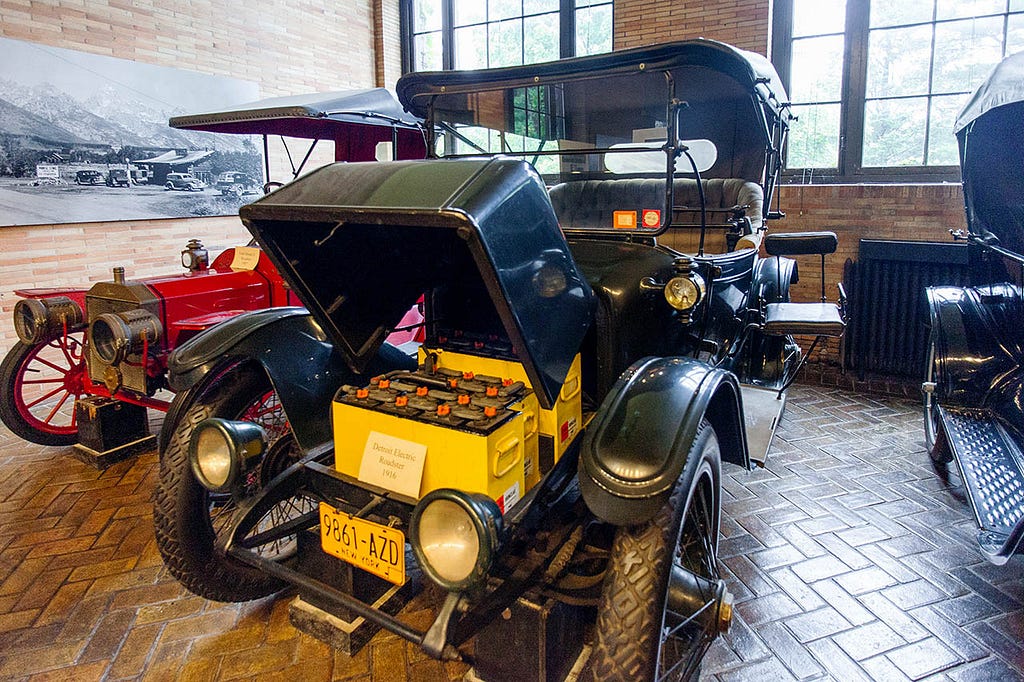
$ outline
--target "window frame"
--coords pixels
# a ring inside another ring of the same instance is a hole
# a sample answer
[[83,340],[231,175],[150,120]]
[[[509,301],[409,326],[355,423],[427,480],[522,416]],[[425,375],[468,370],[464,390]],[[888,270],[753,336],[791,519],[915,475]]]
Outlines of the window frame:
[[[597,6],[609,5],[612,12],[612,26],[614,26],[615,3],[611,0],[593,0],[582,7],[577,8],[575,0],[559,0],[558,12],[559,16],[559,60],[576,56],[576,11]],[[415,52],[414,13],[414,0],[400,0],[399,8],[401,34],[402,74],[413,71],[413,57]],[[453,0],[441,0],[441,16],[442,70],[451,70],[455,68],[454,14]],[[523,14],[513,18],[537,16],[534,14]]]
[[[783,168],[782,177],[783,184],[835,184],[960,182],[959,165],[907,166],[880,167],[863,165],[864,118],[866,98],[871,0],[847,0],[844,35],[843,64],[841,79],[838,163],[837,168]],[[787,90],[791,90],[791,75],[793,12],[793,0],[775,0],[773,13],[772,60]],[[905,26],[924,25],[936,26],[961,19],[938,19],[928,22],[913,22]],[[926,150],[929,142],[930,125],[926,122],[924,143]],[[935,66],[933,53],[929,71]],[[937,94],[928,92],[929,99]],[[1001,14],[1007,17],[1008,10]]]

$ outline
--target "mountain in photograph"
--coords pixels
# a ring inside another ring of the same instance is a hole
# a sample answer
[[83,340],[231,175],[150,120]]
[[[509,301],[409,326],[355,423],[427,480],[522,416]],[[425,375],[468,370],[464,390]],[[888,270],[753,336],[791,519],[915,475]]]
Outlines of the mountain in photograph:
[[22,146],[30,148],[46,148],[54,145],[69,146],[85,142],[86,141],[60,126],[17,105],[5,99],[0,99],[0,134],[23,138]]
[[[49,138],[32,133],[25,133],[40,139],[51,139],[56,142],[101,144],[116,149],[126,146],[154,148],[216,149],[222,151],[243,151],[242,139],[237,136],[222,136],[172,129],[166,123],[172,115],[181,113],[151,105],[145,99],[130,92],[110,86],[104,86],[86,101],[81,101],[47,83],[29,86],[0,78],[0,89],[8,103],[29,115],[34,123],[29,127],[27,118],[21,125],[27,130],[41,130],[40,125],[47,124],[55,131]],[[0,122],[0,131],[15,135],[23,135]]]

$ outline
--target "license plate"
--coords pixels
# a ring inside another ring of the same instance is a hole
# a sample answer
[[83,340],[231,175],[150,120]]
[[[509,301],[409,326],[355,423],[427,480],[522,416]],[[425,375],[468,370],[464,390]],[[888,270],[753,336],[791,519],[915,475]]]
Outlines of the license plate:
[[322,549],[327,553],[395,584],[402,585],[405,581],[405,537],[400,530],[353,517],[321,502],[319,506]]

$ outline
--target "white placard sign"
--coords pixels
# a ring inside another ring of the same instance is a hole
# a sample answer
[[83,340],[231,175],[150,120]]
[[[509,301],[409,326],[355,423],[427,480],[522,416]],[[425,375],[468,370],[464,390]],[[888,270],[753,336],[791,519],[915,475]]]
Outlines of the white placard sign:
[[358,477],[361,481],[382,487],[418,499],[427,448],[426,445],[398,438],[371,430],[364,449]]

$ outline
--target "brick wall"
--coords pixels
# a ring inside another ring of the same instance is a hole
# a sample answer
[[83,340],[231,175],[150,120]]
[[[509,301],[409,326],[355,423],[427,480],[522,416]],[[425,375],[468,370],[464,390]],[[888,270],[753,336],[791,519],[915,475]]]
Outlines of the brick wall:
[[770,28],[770,15],[769,0],[720,0],[712,2],[705,0],[616,0],[614,4],[614,47],[620,49],[661,42],[701,37],[723,41],[741,48],[765,54],[769,42]]
[[[282,0],[272,3],[246,3],[229,0],[192,0],[180,4],[153,0],[5,0],[0,3],[0,37],[8,38],[258,82],[262,97],[322,91],[372,87],[377,84],[377,61],[374,43],[374,0]],[[179,253],[189,238],[201,238],[214,254],[227,246],[248,241],[249,236],[236,217],[224,217],[0,228],[0,356],[16,341],[10,321],[16,287],[85,286],[110,276],[110,266],[123,264],[130,278],[180,272]],[[376,0],[383,9],[382,23],[397,32],[397,0]],[[397,72],[397,42],[385,42],[384,66],[387,74]],[[270,151],[277,180],[287,166],[277,146]],[[332,159],[329,151],[318,156],[317,163]]]

